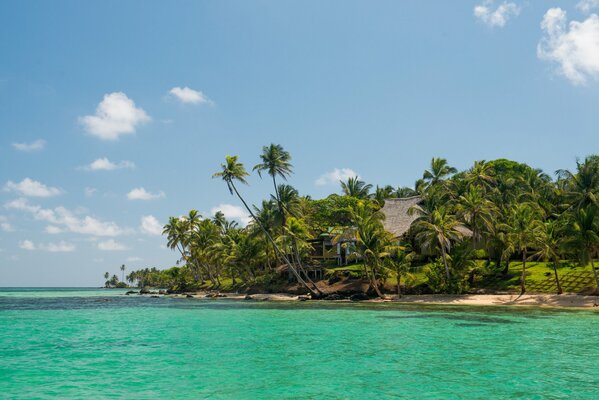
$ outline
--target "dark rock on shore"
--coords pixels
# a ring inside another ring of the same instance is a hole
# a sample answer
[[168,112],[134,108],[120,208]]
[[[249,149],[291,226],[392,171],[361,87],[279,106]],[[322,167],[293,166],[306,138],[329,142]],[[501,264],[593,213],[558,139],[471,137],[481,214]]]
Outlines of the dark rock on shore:
[[342,300],[346,298],[340,295],[341,294],[333,293],[335,294],[331,294],[323,298],[323,300]]
[[248,294],[248,295],[245,296],[244,300],[253,300],[253,297],[252,296]]
[[128,295],[135,294],[138,292],[134,291],[127,291],[125,294]]
[[193,295],[189,294],[188,295],[187,293],[186,298],[193,298]]
[[351,301],[360,301],[369,300],[370,298],[367,294],[363,293],[357,293],[353,295],[350,298]]
[[138,292],[141,294],[150,294],[150,290],[143,288]]
[[159,290],[158,294],[163,295],[167,294],[167,291],[166,291],[162,289],[160,290]]

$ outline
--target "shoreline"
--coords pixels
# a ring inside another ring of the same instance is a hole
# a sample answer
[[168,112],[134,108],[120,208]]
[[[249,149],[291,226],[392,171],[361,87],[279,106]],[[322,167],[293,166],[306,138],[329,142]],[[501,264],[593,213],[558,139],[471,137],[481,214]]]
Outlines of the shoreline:
[[[458,295],[436,294],[429,294],[425,295],[404,295],[398,299],[396,295],[389,295],[388,299],[373,299],[358,301],[365,303],[384,303],[407,304],[473,306],[499,306],[522,307],[563,308],[594,309],[599,310],[599,296],[595,296],[572,294],[525,294],[521,296],[517,294],[468,294]],[[237,293],[195,292],[164,295],[166,297],[177,298],[214,299],[258,301],[318,301],[351,303],[356,302],[349,299],[331,300],[312,300],[306,296],[283,293],[274,293],[270,294],[262,293],[249,295]]]

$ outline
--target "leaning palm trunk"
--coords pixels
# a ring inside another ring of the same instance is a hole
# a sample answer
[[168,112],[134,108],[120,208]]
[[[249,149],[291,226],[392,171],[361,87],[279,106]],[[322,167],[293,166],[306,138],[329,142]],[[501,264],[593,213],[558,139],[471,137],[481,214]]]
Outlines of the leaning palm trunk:
[[278,255],[285,261],[300,284],[307,288],[312,295],[319,296],[323,294],[314,284],[314,289],[309,286],[304,279],[303,279],[284,253],[280,250],[274,241],[272,237],[261,223],[254,214],[253,212],[239,193],[236,187],[232,181],[228,181],[229,184],[233,190],[253,219],[258,225],[261,229],[272,245]]
[[523,257],[522,258],[522,264],[521,285],[521,291],[520,295],[523,295],[526,291],[525,279],[526,273],[526,256],[527,252],[525,248],[522,253]]
[[557,269],[558,261],[556,258],[554,261],[553,267],[554,271],[554,275],[557,288],[557,294],[559,295],[563,293],[563,291],[560,282]]

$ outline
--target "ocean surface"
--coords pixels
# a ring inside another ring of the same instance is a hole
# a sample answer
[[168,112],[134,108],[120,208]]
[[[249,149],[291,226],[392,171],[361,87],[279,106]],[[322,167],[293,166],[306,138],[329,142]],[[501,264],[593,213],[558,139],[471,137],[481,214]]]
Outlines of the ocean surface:
[[484,308],[350,304],[336,304],[317,302],[285,303],[126,296],[124,290],[74,289],[0,289],[0,399],[89,399],[112,398],[141,399],[444,399],[599,399],[599,311],[557,311],[521,308]]

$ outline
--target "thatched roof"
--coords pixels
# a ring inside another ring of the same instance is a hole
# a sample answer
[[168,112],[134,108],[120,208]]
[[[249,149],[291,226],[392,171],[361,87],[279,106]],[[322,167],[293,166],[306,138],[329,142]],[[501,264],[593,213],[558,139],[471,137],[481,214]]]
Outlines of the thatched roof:
[[[414,206],[418,207],[422,200],[421,196],[414,196],[407,198],[394,198],[386,199],[384,207],[380,210],[385,214],[385,219],[383,222],[384,227],[388,232],[392,233],[394,237],[398,238],[404,235],[409,229],[411,225],[418,217],[418,212],[410,216],[408,210]],[[465,237],[472,237],[472,231],[464,226],[460,225],[456,229]]]
[[417,219],[418,215],[419,214],[409,215],[408,211],[411,207],[416,206],[423,200],[419,195],[407,198],[391,198],[385,200],[385,204],[381,210],[384,213],[385,217],[383,224],[386,230],[394,235],[394,237],[401,237],[408,231],[413,221]]

